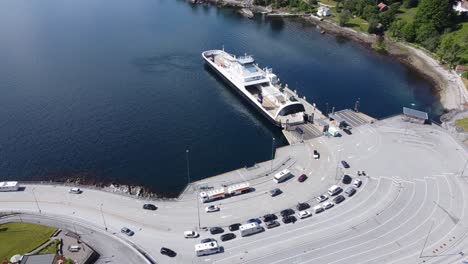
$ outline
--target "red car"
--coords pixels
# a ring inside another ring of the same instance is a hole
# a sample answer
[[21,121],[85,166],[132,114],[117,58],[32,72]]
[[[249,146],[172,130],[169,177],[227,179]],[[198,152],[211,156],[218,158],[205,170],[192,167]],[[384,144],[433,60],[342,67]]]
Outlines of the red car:
[[302,174],[298,179],[299,182],[304,182],[308,177],[304,174]]

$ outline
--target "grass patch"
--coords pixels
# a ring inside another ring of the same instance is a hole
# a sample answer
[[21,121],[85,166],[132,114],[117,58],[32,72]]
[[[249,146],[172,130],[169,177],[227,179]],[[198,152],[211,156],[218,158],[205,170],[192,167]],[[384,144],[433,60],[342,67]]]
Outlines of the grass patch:
[[418,9],[417,7],[413,8],[407,9],[401,6],[396,17],[406,22],[413,22],[414,20],[414,18]]
[[[467,44],[468,38],[468,22],[463,22],[459,24],[459,29],[447,34],[453,35],[460,46],[468,46]],[[463,52],[459,55],[460,58],[467,63],[468,63],[468,48],[465,48]]]
[[5,224],[0,224],[0,261],[5,260],[9,260],[13,255],[18,254],[24,254],[30,252],[47,241],[51,236],[58,229],[51,227],[27,223],[7,223]]
[[466,88],[468,91],[468,79],[464,78],[462,78],[462,80],[465,86],[465,90]]
[[368,22],[365,20],[359,17],[352,17],[346,26],[349,27],[353,28],[354,30],[366,32],[368,31]]
[[456,122],[455,122],[457,127],[463,128],[463,129],[465,132],[468,131],[468,118],[464,118],[456,120]]
[[318,2],[323,4],[332,6],[336,6],[337,2],[336,4],[336,1],[332,0],[322,0],[318,1]]
[[49,245],[38,252],[38,254],[55,254],[57,253],[57,249],[60,242],[58,239],[54,239]]

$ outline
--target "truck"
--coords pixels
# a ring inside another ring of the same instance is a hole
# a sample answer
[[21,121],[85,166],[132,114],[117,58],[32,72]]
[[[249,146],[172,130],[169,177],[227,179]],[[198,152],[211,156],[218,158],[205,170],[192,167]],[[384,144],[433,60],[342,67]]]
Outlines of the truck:
[[197,244],[195,246],[195,251],[197,256],[203,256],[208,255],[215,254],[221,251],[221,249],[216,241],[210,241],[212,242]]
[[242,237],[243,237],[255,234],[264,231],[264,228],[257,223],[256,222],[252,222],[252,223],[245,224],[240,226],[239,229]]
[[16,181],[8,181],[4,182],[0,182],[0,192],[17,191],[18,191],[20,187],[18,182]]
[[232,196],[233,196],[249,192],[251,189],[250,184],[246,182],[244,183],[243,183],[232,185],[228,187],[228,194]]
[[277,183],[280,183],[286,180],[290,177],[291,174],[289,170],[288,169],[284,169],[276,174],[275,175],[273,180]]
[[225,198],[226,194],[224,187],[219,189],[217,189],[205,192],[200,192],[200,201],[204,203],[213,201]]

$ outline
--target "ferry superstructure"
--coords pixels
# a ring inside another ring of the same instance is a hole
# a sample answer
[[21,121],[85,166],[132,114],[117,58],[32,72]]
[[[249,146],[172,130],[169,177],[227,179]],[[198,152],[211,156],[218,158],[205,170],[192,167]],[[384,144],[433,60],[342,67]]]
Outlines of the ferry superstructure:
[[252,56],[243,56],[237,57],[228,53],[223,50],[210,50],[202,53],[202,56],[206,63],[220,75],[241,95],[261,112],[265,116],[276,125],[282,127],[289,125],[304,123],[305,115],[305,109],[302,103],[299,102],[294,95],[290,93],[280,85],[278,77],[273,73],[271,69],[264,68],[260,68]]

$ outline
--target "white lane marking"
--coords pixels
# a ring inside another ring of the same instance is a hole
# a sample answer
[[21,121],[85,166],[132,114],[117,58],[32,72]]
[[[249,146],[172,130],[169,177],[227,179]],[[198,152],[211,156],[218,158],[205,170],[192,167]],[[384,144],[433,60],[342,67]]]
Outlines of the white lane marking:
[[236,171],[240,176],[243,180],[245,183],[246,181],[246,180],[242,174],[241,174],[239,170],[236,170]]
[[[345,240],[341,240],[337,242],[321,247],[321,249],[329,247],[343,242],[348,241],[357,237],[362,237],[366,234],[371,232],[379,228],[385,224],[400,216],[401,212],[403,212],[411,203],[409,202],[405,204],[405,206],[399,212],[398,214],[394,214],[393,217],[390,218],[378,225],[376,227],[366,231],[365,233],[361,233],[357,236],[352,236],[349,238]],[[316,259],[318,259],[335,254],[339,252],[353,248],[369,242],[369,241],[373,241],[379,239],[383,236],[394,231],[394,230],[398,230],[398,228],[408,221],[409,220],[407,220],[396,228],[386,232],[385,234],[380,236],[377,238],[370,240],[366,240],[366,241],[359,244],[355,244],[354,246],[343,249],[329,254],[323,255],[310,259],[303,263],[307,263],[312,261]],[[416,190],[415,186],[412,189],[412,194],[411,199],[407,200],[408,201],[412,201],[415,196]],[[427,192],[427,183],[426,186],[426,191],[425,196],[423,200],[426,200]],[[418,210],[419,213],[419,211],[423,206],[422,202]],[[305,253],[300,254],[303,255],[307,253]],[[335,260],[334,262],[338,261],[339,260]],[[316,260],[314,263],[317,262]]]
[[356,143],[356,146],[359,147],[359,145],[362,143],[358,142],[360,143]]
[[375,147],[373,146],[372,146],[368,148],[368,151],[370,151]]
[[225,215],[221,216],[221,218],[225,218],[232,217],[232,215]]
[[327,156],[327,161],[330,162],[330,156]]
[[[422,208],[424,203],[421,203],[421,204],[416,213],[398,226],[398,227],[383,234],[384,235],[379,235],[379,238],[374,238],[376,239],[370,240],[373,241],[379,239],[384,236],[394,231],[399,229],[400,227],[404,225],[412,219],[417,217],[417,216]],[[341,259],[335,260],[332,263],[338,262],[348,258],[358,256],[363,254],[364,253],[370,252],[377,249],[382,248],[389,245],[394,243],[396,241],[392,241],[388,243],[375,248],[370,249],[366,251],[359,251],[359,253],[354,254]],[[410,232],[399,238],[400,239],[406,237],[422,226],[426,223],[428,222],[429,217],[426,217],[426,220],[414,228]],[[428,192],[427,182],[426,181],[425,188],[425,193],[423,201],[426,201]],[[437,203],[439,202],[440,198],[440,190],[437,184],[436,183],[437,189]],[[430,215],[428,216],[433,216],[436,210],[436,207],[434,206],[432,211]],[[417,240],[416,241],[408,245],[412,245],[421,241]],[[362,244],[369,242],[368,241],[365,242],[360,244]],[[358,246],[359,244],[352,247],[351,248]],[[401,251],[400,247],[397,251]],[[381,257],[380,255],[379,258]]]
[[[379,179],[376,187],[373,189],[371,194],[364,200],[359,203],[354,207],[349,210],[335,216],[331,218],[327,218],[322,221],[319,221],[299,228],[287,231],[283,233],[260,239],[251,242],[243,243],[242,245],[234,246],[230,248],[231,250],[243,247],[244,246],[252,244],[257,244],[262,241],[265,240],[269,241],[273,238],[284,237],[285,234],[296,232],[301,230],[310,228],[324,223],[336,219],[338,219],[344,215],[351,212],[356,208],[360,208],[360,206],[368,202],[374,194],[376,194],[382,181]],[[313,230],[310,232],[304,233],[300,235],[290,238],[282,240],[278,240],[275,244],[287,243],[291,240],[306,236],[309,236],[318,232],[317,230]],[[220,260],[215,262],[216,264],[220,261],[226,261],[227,259],[242,255],[242,253],[238,253],[234,255]],[[335,225],[331,226],[319,231],[328,230],[334,230]],[[352,218],[348,218],[340,224],[351,222]],[[257,247],[254,249],[258,249],[265,248],[271,246],[271,244],[266,245],[268,246],[263,246]],[[392,192],[390,187],[386,193],[386,195]],[[363,211],[363,212],[357,216],[359,217],[367,213]],[[379,203],[373,203],[375,209]],[[368,184],[363,187],[366,188]],[[368,208],[369,211],[372,208]]]
[[324,181],[325,179],[325,177],[323,177],[322,176],[321,181]]

